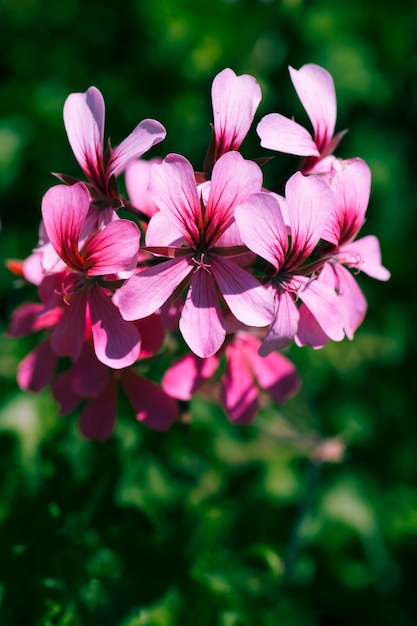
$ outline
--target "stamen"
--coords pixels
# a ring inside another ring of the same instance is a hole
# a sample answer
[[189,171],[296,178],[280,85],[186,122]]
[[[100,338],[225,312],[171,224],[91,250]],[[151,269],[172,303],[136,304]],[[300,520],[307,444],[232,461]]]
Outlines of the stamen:
[[199,271],[202,267],[207,273],[211,274],[210,267],[211,269],[211,264],[206,262],[205,261],[206,253],[202,252],[199,259],[195,257],[192,258],[192,261],[196,266],[192,273]]

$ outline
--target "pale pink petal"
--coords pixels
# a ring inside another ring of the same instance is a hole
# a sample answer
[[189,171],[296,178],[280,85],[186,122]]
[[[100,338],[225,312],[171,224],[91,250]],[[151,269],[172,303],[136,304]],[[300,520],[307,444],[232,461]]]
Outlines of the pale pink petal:
[[237,76],[233,70],[226,68],[215,77],[212,86],[212,101],[214,121],[215,145],[215,160],[229,150],[237,150],[246,136],[252,123],[254,116],[262,97],[261,89],[255,78],[249,75],[243,75]]
[[259,407],[258,398],[259,393],[247,364],[242,357],[240,349],[233,344],[228,344],[225,349],[227,360],[226,371],[222,381],[221,398],[227,413],[231,421],[235,423],[248,424],[253,420]]
[[37,392],[44,388],[51,380],[54,374],[58,360],[56,353],[52,350],[48,338],[38,345],[37,348],[27,355],[19,364],[17,371],[17,381],[21,389]]
[[206,225],[205,236],[205,244],[212,246],[231,224],[234,218],[234,208],[243,202],[250,194],[261,191],[262,183],[262,171],[256,163],[245,159],[237,152],[227,152],[215,164],[213,169],[209,196],[205,212],[205,221]]
[[287,182],[285,192],[290,222],[292,239],[291,244],[291,250],[286,263],[286,268],[290,269],[298,266],[313,252],[321,237],[333,207],[334,201],[333,194],[328,184],[318,176],[304,176],[298,171]]
[[102,161],[104,133],[105,107],[103,97],[99,90],[91,86],[85,93],[74,93],[69,95],[65,102],[63,113],[65,127],[70,145],[79,164],[89,178],[101,169]]
[[203,359],[193,354],[188,354],[173,365],[166,371],[163,377],[161,385],[165,392],[171,396],[180,400],[189,400],[193,395],[203,384],[207,380],[213,375],[218,366],[219,362],[217,356],[213,356]]
[[275,315],[259,350],[259,354],[263,357],[267,356],[271,352],[287,345],[293,338],[297,331],[299,316],[299,312],[294,300],[293,295],[287,291],[283,290],[278,290],[276,294],[276,304]]
[[337,341],[342,341],[344,337],[343,322],[343,310],[336,293],[333,288],[318,279],[310,279],[298,276],[293,282],[292,288],[297,289],[297,294],[301,301],[305,304],[320,326],[330,339]]
[[156,384],[139,376],[131,370],[124,370],[122,377],[122,382],[123,386],[136,414],[137,419],[150,428],[161,431],[165,431],[169,429],[174,422],[178,420],[179,414],[177,403],[169,396]]
[[211,270],[219,288],[225,300],[231,311],[238,320],[247,325],[259,327],[266,326],[271,322],[274,312],[274,300],[273,295],[270,291],[263,287],[255,277],[244,270],[231,261],[223,257],[216,255],[210,255],[210,259],[212,264]]
[[309,310],[303,303],[300,308],[300,318],[297,333],[294,339],[297,346],[309,346],[315,349],[319,349],[325,346],[329,342],[329,337],[320,326],[316,319]]
[[88,439],[104,441],[112,434],[116,420],[117,408],[117,386],[116,381],[110,379],[109,383],[102,395],[97,398],[91,399],[88,401],[80,417],[80,429],[83,435]]
[[151,170],[149,186],[149,193],[157,206],[171,221],[192,245],[198,245],[200,240],[199,227],[202,222],[200,200],[197,190],[193,168],[189,161],[179,154],[169,154],[161,164],[154,164]]
[[353,239],[363,224],[369,200],[371,183],[371,172],[366,163],[360,159],[353,159],[342,163],[342,168],[334,174],[330,183],[334,196],[334,206],[322,237],[328,241],[337,245],[345,243]]
[[169,246],[180,247],[184,242],[184,238],[182,234],[178,229],[166,215],[159,210],[151,219],[146,230],[146,246],[154,247]]
[[343,308],[344,316],[344,329],[347,337],[352,340],[357,329],[363,322],[367,309],[367,302],[357,282],[350,272],[342,265],[336,264],[334,270],[337,278],[338,294],[339,299]]
[[263,193],[257,193],[250,196],[235,209],[235,218],[242,238],[248,248],[269,262],[278,270],[284,261],[288,246],[287,228],[277,201],[271,194]]
[[138,359],[140,352],[140,335],[134,324],[126,321],[122,318],[118,309],[99,286],[96,285],[88,290],[88,303],[90,312],[94,347],[97,358],[104,364],[115,369],[119,369],[130,366]]
[[317,148],[316,144],[307,130],[299,124],[292,120],[278,113],[271,113],[262,118],[257,127],[257,132],[261,140],[261,146],[275,151],[298,156],[315,156],[319,157],[320,153]]
[[122,286],[118,292],[118,305],[123,318],[127,320],[136,320],[150,315],[159,309],[168,299],[173,293],[176,288],[192,271],[194,267],[188,258],[180,258],[169,260],[152,267],[148,268],[133,276]]
[[61,356],[71,356],[76,360],[80,354],[85,337],[87,296],[84,289],[72,294],[69,302],[59,323],[54,329],[51,336],[51,346],[56,353]]
[[191,283],[180,319],[179,327],[184,339],[194,354],[203,358],[209,357],[216,353],[223,343],[226,335],[223,316],[216,291],[213,276],[203,268],[194,272]]
[[80,182],[71,186],[61,185],[54,186],[47,191],[42,200],[42,213],[44,225],[49,239],[56,252],[71,269],[82,269],[82,261],[78,251],[78,246],[82,227],[87,215],[90,204],[89,192],[85,184]]
[[338,256],[339,260],[347,265],[363,272],[376,279],[384,281],[390,279],[390,272],[381,264],[381,253],[378,239],[374,235],[369,235],[345,245],[340,248]]
[[323,68],[314,64],[307,64],[296,70],[290,66],[289,70],[292,82],[300,100],[310,119],[314,129],[314,138],[317,146],[320,152],[323,150],[333,137],[336,121],[336,97],[334,83],[332,76]]
[[22,273],[25,279],[33,284],[38,285],[40,284],[44,277],[44,274],[42,264],[42,260],[43,254],[41,249],[35,249],[32,254],[27,257],[22,263],[21,270],[22,268]]
[[136,267],[139,248],[140,234],[138,227],[131,221],[120,219],[109,223],[103,229],[99,231],[88,240],[85,247],[82,252],[84,260],[84,270],[88,276],[100,276],[115,273],[129,271]]
[[166,135],[166,131],[162,124],[155,120],[151,119],[146,119],[139,123],[129,136],[113,149],[107,171],[109,177],[112,175],[118,176],[127,166],[132,160],[141,156],[153,146],[163,140]]
[[141,159],[130,162],[126,168],[125,177],[126,187],[131,203],[138,209],[147,216],[151,217],[159,210],[151,198],[148,192],[148,187],[151,168],[154,163],[161,163],[162,159],[155,158],[148,160]]

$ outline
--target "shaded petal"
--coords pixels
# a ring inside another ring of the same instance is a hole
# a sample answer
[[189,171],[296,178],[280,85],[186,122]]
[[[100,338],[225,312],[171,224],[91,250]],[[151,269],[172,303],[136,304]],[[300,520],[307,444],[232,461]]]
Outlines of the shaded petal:
[[274,301],[272,293],[261,285],[255,277],[244,270],[231,261],[223,257],[216,255],[210,255],[210,260],[212,264],[211,270],[225,301],[236,318],[245,324],[259,327],[266,326],[271,322],[274,312]]
[[278,203],[273,195],[265,193],[257,193],[250,196],[235,209],[235,218],[242,238],[248,248],[269,262],[278,270],[284,261],[288,246],[288,240],[287,229]]
[[[292,287],[297,290],[297,294],[300,299],[304,303],[328,337],[335,341],[340,341],[344,339],[343,322],[343,310],[334,289],[319,279],[309,279],[305,277],[297,277],[293,282]],[[299,283],[298,289],[297,282]]]
[[103,229],[99,231],[88,240],[82,253],[84,260],[84,270],[88,276],[98,276],[132,270],[136,267],[140,240],[140,233],[136,224],[131,221],[120,219],[109,223]]
[[88,189],[84,183],[79,182],[71,186],[61,185],[54,186],[47,191],[42,200],[42,213],[44,226],[51,244],[59,256],[73,269],[82,269],[82,261],[78,251],[78,246],[82,228],[88,212],[90,201]]
[[122,286],[118,292],[118,305],[123,318],[127,320],[135,320],[149,316],[161,307],[168,299],[172,294],[178,285],[189,275],[194,267],[188,257],[169,260],[155,266],[146,269],[133,276]]
[[161,316],[158,314],[153,314],[148,317],[136,321],[135,324],[142,338],[140,357],[145,358],[154,355],[161,348],[165,338],[165,330],[162,323]]
[[17,381],[21,389],[38,392],[46,386],[51,380],[54,374],[58,361],[56,353],[52,350],[49,338],[41,343],[19,363],[17,370]]
[[117,382],[111,378],[104,392],[98,398],[90,399],[87,403],[80,417],[80,429],[83,435],[88,439],[96,439],[104,442],[113,432],[117,411]]
[[338,257],[340,261],[363,272],[376,279],[384,281],[390,279],[390,272],[381,264],[381,253],[378,238],[372,235],[369,235],[340,247]]
[[134,324],[126,321],[122,318],[118,309],[99,286],[95,284],[88,292],[88,303],[90,312],[94,347],[97,358],[106,365],[115,369],[127,367],[136,361],[140,353],[140,335]]
[[72,370],[72,385],[75,392],[82,397],[98,397],[104,392],[109,380],[110,372],[109,368],[97,359],[95,352],[89,343],[84,343],[80,356],[73,365]]
[[65,127],[70,145],[79,164],[88,177],[92,177],[102,168],[102,160],[104,135],[105,106],[103,97],[99,90],[91,86],[85,93],[74,93],[69,95],[65,102],[63,113]]
[[163,125],[158,121],[151,119],[145,119],[139,123],[133,131],[117,147],[113,149],[107,171],[108,178],[112,175],[118,176],[127,166],[132,160],[141,156],[153,146],[162,141],[166,135],[166,131]]
[[242,357],[241,350],[233,344],[228,344],[225,349],[227,360],[226,371],[222,381],[221,396],[222,402],[231,421],[235,423],[248,424],[253,420],[259,407],[258,397],[259,393],[247,364]]
[[44,305],[40,303],[29,303],[19,306],[12,314],[11,321],[7,331],[8,335],[15,337],[21,337],[34,332],[55,326],[60,320],[64,310],[60,307],[56,307],[51,309],[45,309]]
[[51,345],[54,351],[61,356],[71,356],[75,359],[79,357],[84,342],[86,326],[86,317],[87,295],[85,289],[72,294],[69,303],[66,307],[59,323],[54,329],[51,336]]
[[287,182],[285,191],[292,235],[291,250],[286,263],[286,269],[298,267],[314,250],[320,239],[327,223],[334,204],[333,194],[328,184],[318,176],[304,176],[298,171]]
[[314,64],[307,64],[296,70],[289,66],[290,76],[297,94],[313,125],[315,141],[320,152],[324,149],[333,136],[336,122],[336,115],[337,111],[336,98],[334,83],[332,76],[323,68]]
[[213,277],[203,268],[194,272],[180,319],[179,327],[184,339],[192,351],[198,356],[205,358],[211,356],[217,352],[223,343],[226,335],[223,316],[219,302]]
[[166,431],[179,418],[179,410],[176,402],[169,396],[156,384],[139,376],[131,370],[127,370],[123,372],[122,381],[123,386],[136,414],[137,419],[150,428],[161,431]]
[[259,350],[259,354],[264,357],[274,350],[280,349],[288,344],[293,338],[297,331],[299,316],[299,312],[297,306],[291,293],[280,289],[276,292],[275,309],[275,314],[271,324]]
[[261,190],[262,184],[262,172],[258,165],[252,161],[246,160],[237,152],[227,152],[215,164],[213,168],[209,196],[205,211],[205,243],[212,246],[217,240],[233,222],[235,207],[240,204],[250,195]]
[[175,398],[185,401],[191,399],[192,395],[213,375],[218,366],[219,362],[217,356],[213,356],[203,359],[193,354],[188,354],[177,362],[167,370],[163,377],[161,385],[165,392]]
[[199,228],[202,223],[201,207],[192,165],[183,156],[176,154],[169,154],[161,164],[154,164],[151,170],[149,186],[149,192],[157,207],[164,213],[191,244],[197,245],[200,239]]
[[243,75],[237,76],[233,70],[226,68],[214,78],[211,91],[214,121],[215,145],[215,159],[219,158],[222,154],[230,150],[237,150],[248,132],[253,120],[254,116],[262,97],[261,89],[255,78],[249,75]]
[[54,399],[60,404],[59,413],[60,415],[64,415],[70,413],[75,410],[82,400],[82,397],[74,391],[72,383],[73,383],[73,371],[71,369],[60,373],[54,379],[52,383],[52,392]]
[[320,153],[311,135],[304,127],[292,120],[278,113],[271,113],[262,118],[257,127],[257,132],[261,140],[261,146],[275,151],[298,156],[315,156],[319,157]]

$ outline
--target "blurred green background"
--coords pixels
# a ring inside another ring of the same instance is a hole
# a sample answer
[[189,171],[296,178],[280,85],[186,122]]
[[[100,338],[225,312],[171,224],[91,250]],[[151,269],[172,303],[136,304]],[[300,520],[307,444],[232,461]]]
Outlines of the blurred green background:
[[[169,136],[151,155],[180,152],[200,170],[210,135],[210,87],[215,74],[226,67],[256,76],[264,94],[256,119],[275,111],[308,123],[290,82],[287,67],[312,62],[325,66],[334,76],[338,100],[337,130],[350,129],[336,153],[341,157],[361,156],[373,172],[372,198],[363,234],[376,234],[380,239],[384,263],[393,274],[389,284],[358,277],[370,309],[353,342],[330,344],[320,351],[291,348],[289,354],[299,368],[304,385],[299,395],[281,408],[266,399],[253,427],[234,428],[211,397],[198,397],[190,403],[191,424],[179,424],[166,434],[155,433],[136,423],[123,397],[115,435],[105,444],[86,442],[78,432],[77,415],[57,418],[57,408],[47,391],[36,396],[21,392],[15,382],[16,365],[38,339],[13,340],[1,335],[0,359],[0,626],[171,626],[323,626],[344,625],[413,626],[417,623],[416,578],[417,538],[417,429],[415,411],[416,210],[417,132],[417,8],[415,2],[296,0],[273,1],[111,0],[0,0],[0,251],[1,332],[5,331],[11,311],[21,302],[35,298],[35,291],[7,272],[3,260],[25,257],[36,244],[42,194],[56,181],[49,172],[81,175],[68,144],[62,121],[62,107],[67,94],[96,85],[106,98],[107,132],[117,145],[142,118],[153,117],[165,124]],[[264,168],[267,183],[296,165],[290,157],[279,157]],[[264,155],[253,128],[241,149],[248,158]],[[325,442],[336,449],[334,462],[317,462]],[[161,376],[163,363],[151,373]]]

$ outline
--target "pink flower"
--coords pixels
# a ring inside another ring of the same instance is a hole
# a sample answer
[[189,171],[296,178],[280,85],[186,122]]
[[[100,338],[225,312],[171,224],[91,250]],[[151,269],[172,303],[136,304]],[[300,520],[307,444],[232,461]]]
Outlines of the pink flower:
[[[274,352],[265,357],[260,357],[258,353],[261,343],[259,339],[244,331],[239,331],[227,337],[223,350],[226,357],[226,370],[221,383],[221,400],[227,414],[232,422],[246,424],[251,423],[259,408],[259,393],[258,386],[263,389],[276,401],[282,404],[299,389],[299,380],[294,365],[282,354]],[[162,381],[162,387],[170,395],[181,400],[189,400],[195,392],[199,390],[205,381],[210,379],[219,365],[220,354],[204,359],[191,354],[184,357],[167,370]]]
[[327,183],[316,176],[305,177],[298,171],[287,182],[285,195],[290,225],[290,243],[288,237],[288,231],[276,197],[266,193],[258,193],[251,196],[236,209],[235,216],[243,241],[254,252],[269,262],[273,268],[269,288],[275,297],[275,315],[260,349],[260,355],[267,355],[273,350],[281,348],[292,340],[297,333],[300,314],[296,304],[297,299],[301,300],[326,335],[336,341],[342,340],[344,336],[336,294],[332,288],[308,277],[308,267],[302,266],[315,249],[321,237],[333,206],[333,195]]
[[246,161],[238,152],[228,152],[219,159],[214,166],[207,201],[196,184],[192,166],[183,156],[173,154],[168,155],[161,165],[154,165],[151,174],[149,192],[160,210],[150,221],[146,237],[147,249],[155,254],[172,258],[145,269],[130,278],[120,289],[119,298],[120,311],[126,320],[133,320],[148,316],[162,306],[178,288],[182,292],[185,284],[189,287],[179,323],[180,331],[192,351],[199,356],[207,357],[217,352],[224,340],[226,333],[223,314],[219,298],[219,293],[235,317],[245,324],[253,326],[267,326],[273,314],[272,297],[260,284],[258,280],[227,257],[236,254],[236,249],[228,243],[226,247],[221,246],[222,238],[233,224],[235,207],[254,191],[261,188],[262,176],[260,169],[254,162]]
[[115,368],[127,367],[137,359],[140,349],[140,337],[135,327],[122,319],[118,310],[110,299],[105,280],[106,275],[112,275],[132,270],[135,266],[138,253],[140,233],[135,223],[125,220],[118,220],[111,222],[101,230],[90,236],[84,244],[80,245],[80,236],[90,205],[88,189],[82,182],[71,186],[59,185],[49,189],[42,200],[42,213],[45,228],[51,244],[68,269],[61,274],[61,293],[67,306],[58,324],[54,329],[51,338],[51,345],[58,355],[69,355],[76,359],[80,354],[85,337],[90,324],[97,358],[105,364]]
[[336,99],[334,83],[330,74],[323,68],[314,64],[303,65],[299,70],[289,67],[290,76],[297,93],[311,121],[314,133],[313,137],[306,129],[294,121],[278,113],[267,114],[258,124],[257,131],[263,147],[280,152],[307,157],[300,170],[305,174],[327,174],[332,168],[333,159],[331,155],[346,131],[340,133],[334,136],[336,120]]
[[[69,142],[76,158],[83,171],[92,185],[93,194],[110,202],[119,200],[115,177],[122,173],[131,161],[141,156],[153,146],[163,140],[166,135],[165,129],[158,121],[151,119],[146,119],[139,123],[129,136],[113,149],[109,143],[106,152],[104,152],[104,138],[105,106],[103,97],[100,91],[95,87],[91,87],[84,93],[74,93],[69,95],[64,104],[64,122]],[[61,177],[65,182],[67,177]]]

